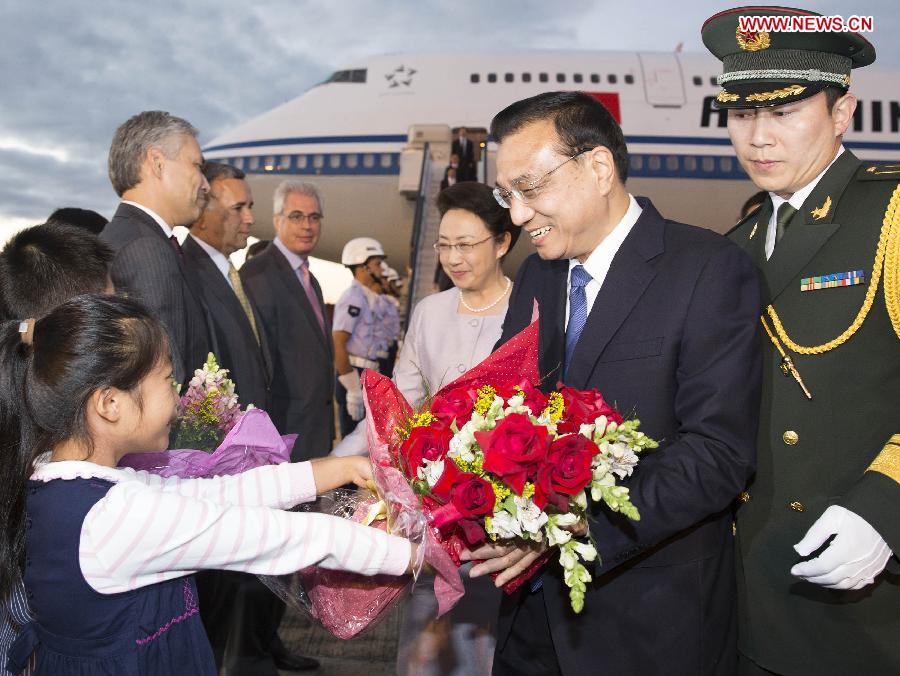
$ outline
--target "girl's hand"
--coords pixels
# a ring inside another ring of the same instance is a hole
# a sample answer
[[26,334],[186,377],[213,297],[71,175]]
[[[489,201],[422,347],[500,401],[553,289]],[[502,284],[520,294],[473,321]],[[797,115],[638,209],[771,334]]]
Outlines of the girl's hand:
[[347,483],[353,482],[356,486],[363,488],[374,486],[372,467],[368,457],[362,456],[349,456],[342,459],[347,460],[347,469],[349,473]]
[[321,494],[333,489],[352,483],[361,487],[366,487],[366,482],[372,480],[372,472],[371,465],[367,457],[359,456],[347,456],[343,457],[329,457],[313,460],[311,463],[317,494]]

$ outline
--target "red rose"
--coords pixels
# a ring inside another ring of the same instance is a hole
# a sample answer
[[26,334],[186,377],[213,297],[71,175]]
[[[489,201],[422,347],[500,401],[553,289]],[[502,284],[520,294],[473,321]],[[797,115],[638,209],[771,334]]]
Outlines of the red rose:
[[417,478],[417,471],[425,459],[430,460],[436,460],[443,457],[449,448],[449,444],[452,437],[452,432],[447,426],[439,422],[435,422],[428,426],[412,428],[409,438],[404,441],[400,448],[401,457],[404,461],[405,469],[408,478],[412,479]]
[[475,401],[470,388],[459,388],[434,397],[430,410],[441,422],[448,426],[456,419],[458,428],[463,426],[471,417]]
[[455,463],[452,459],[444,457],[444,469],[440,477],[431,490],[431,494],[443,504],[450,500],[451,492],[456,481],[461,477],[466,475]]
[[531,411],[534,416],[539,416],[546,407],[548,402],[548,398],[545,394],[528,382],[523,382],[520,386],[523,391],[525,399],[524,403]]
[[548,430],[544,427],[533,424],[525,414],[510,414],[503,419],[494,430],[487,432],[476,432],[475,436],[484,453],[484,469],[501,477],[520,496],[527,478],[534,473],[538,465],[546,456],[548,448]]
[[568,512],[568,496],[573,496],[583,491],[592,479],[592,457],[599,453],[598,446],[581,434],[570,434],[553,441],[546,459],[539,469],[535,483],[534,503],[543,510],[548,503],[553,504],[562,513]]
[[606,403],[602,395],[596,390],[577,390],[558,383],[558,391],[562,395],[564,403],[563,419],[558,423],[557,430],[559,434],[577,433],[582,424],[593,424],[596,418],[603,415],[609,420],[620,424],[624,421],[615,408]]
[[453,485],[451,492],[451,500],[453,504],[464,518],[473,518],[492,513],[495,501],[495,494],[491,484],[479,476],[467,473],[458,478]]

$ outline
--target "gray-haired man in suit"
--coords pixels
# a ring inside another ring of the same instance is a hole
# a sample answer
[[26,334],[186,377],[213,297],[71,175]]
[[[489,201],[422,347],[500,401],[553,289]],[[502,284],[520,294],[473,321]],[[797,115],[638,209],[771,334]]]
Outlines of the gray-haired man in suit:
[[198,217],[207,197],[209,186],[201,171],[202,155],[196,139],[197,131],[189,122],[161,111],[145,111],[130,118],[115,131],[109,153],[109,176],[113,187],[122,200],[113,218],[103,231],[100,237],[116,251],[110,271],[111,278],[116,289],[140,300],[160,318],[170,337],[174,376],[183,385],[195,369],[200,368],[214,344],[205,307],[190,283],[180,246],[172,233],[173,226],[190,224]]

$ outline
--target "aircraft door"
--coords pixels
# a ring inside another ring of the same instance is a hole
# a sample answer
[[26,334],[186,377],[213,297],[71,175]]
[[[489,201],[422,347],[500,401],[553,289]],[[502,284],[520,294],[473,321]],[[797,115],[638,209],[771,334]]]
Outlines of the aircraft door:
[[675,53],[639,53],[639,57],[642,70],[646,100],[655,107],[679,107],[685,104],[685,96],[683,80],[680,63]]

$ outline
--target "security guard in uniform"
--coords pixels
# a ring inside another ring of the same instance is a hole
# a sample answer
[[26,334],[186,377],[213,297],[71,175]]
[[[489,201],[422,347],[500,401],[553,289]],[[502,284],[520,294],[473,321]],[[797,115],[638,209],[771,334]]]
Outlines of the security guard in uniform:
[[341,262],[350,269],[354,276],[352,284],[337,301],[334,312],[333,337],[337,375],[336,396],[339,409],[341,436],[349,434],[364,416],[363,395],[359,376],[364,368],[379,371],[379,354],[387,354],[381,326],[384,321],[384,307],[379,299],[382,286],[381,263],[386,257],[381,243],[370,237],[360,237],[348,241],[343,248]]
[[379,312],[384,318],[379,324],[381,341],[383,348],[379,353],[378,357],[380,373],[389,379],[393,374],[393,369],[399,348],[398,343],[401,331],[401,323],[399,311],[398,291],[399,273],[382,261],[381,271],[382,275],[382,293],[378,296]]
[[728,128],[738,159],[756,185],[769,193],[769,199],[728,234],[754,257],[761,274],[764,301],[760,327],[767,345],[756,477],[740,497],[737,522],[741,673],[815,674],[900,673],[900,441],[900,165],[863,164],[842,146],[842,136],[852,121],[857,100],[848,92],[852,69],[874,62],[875,48],[857,33],[741,32],[739,16],[813,15],[807,11],[772,7],[742,8],[718,13],[703,24],[702,41],[724,64],[717,105],[728,110]]

